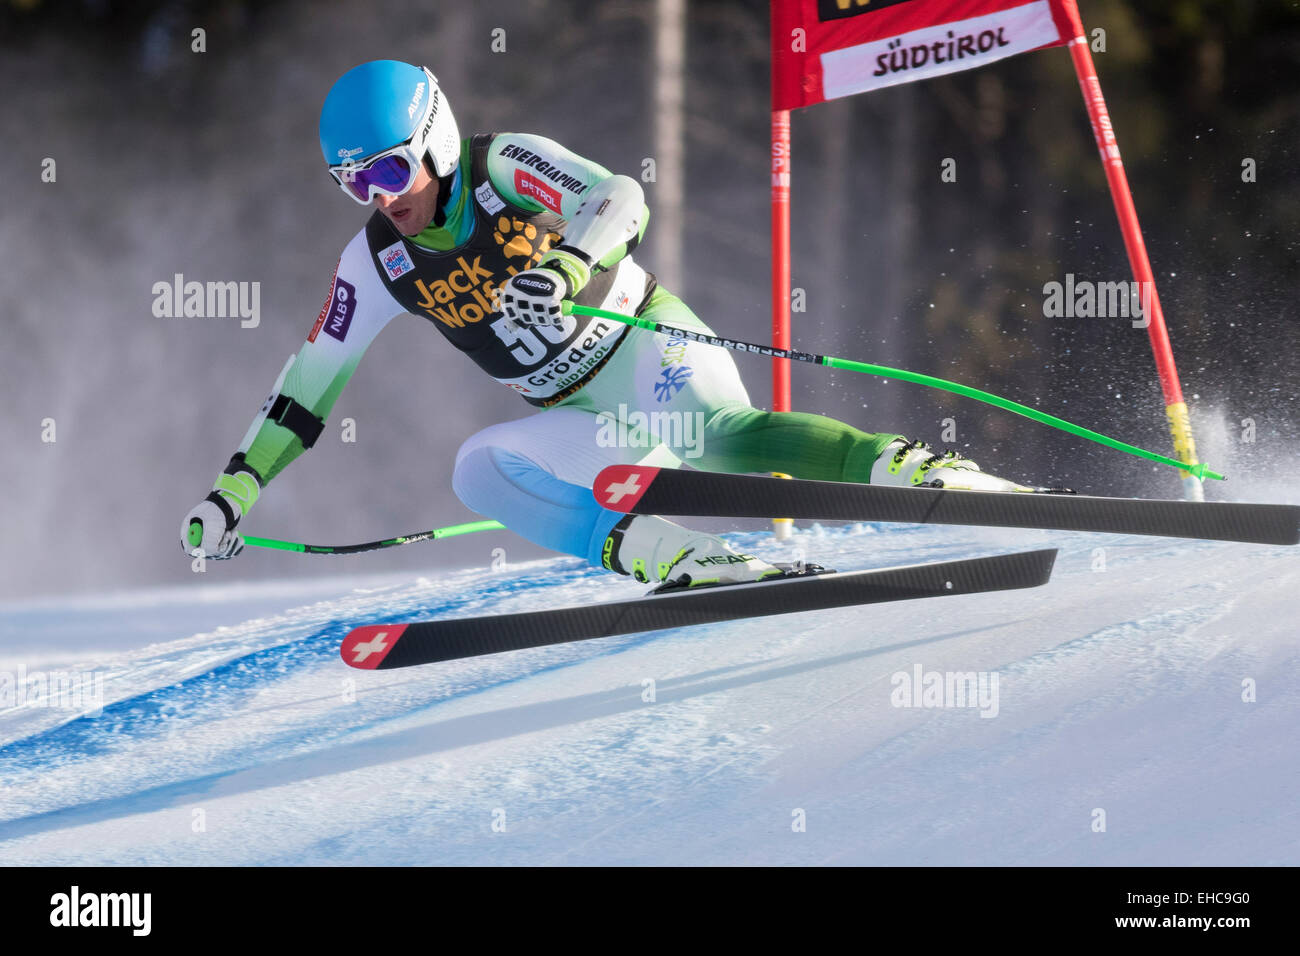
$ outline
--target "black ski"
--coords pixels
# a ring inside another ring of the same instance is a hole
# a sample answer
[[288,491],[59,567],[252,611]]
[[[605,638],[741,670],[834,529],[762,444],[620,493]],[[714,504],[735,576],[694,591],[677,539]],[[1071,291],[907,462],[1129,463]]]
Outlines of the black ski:
[[1056,554],[1054,549],[862,571],[789,577],[764,582],[682,590],[630,600],[538,611],[400,624],[365,625],[353,629],[342,641],[341,656],[348,665],[363,669],[388,669],[596,638],[732,620],[873,603],[1034,587],[1047,583]]
[[592,488],[598,502],[613,510],[641,514],[761,518],[783,517],[826,520],[925,523],[1032,528],[1150,535],[1288,545],[1300,544],[1300,507],[1290,505],[1138,499],[1031,493],[1001,493],[925,488],[900,488],[848,483],[734,475],[619,465],[603,469]]

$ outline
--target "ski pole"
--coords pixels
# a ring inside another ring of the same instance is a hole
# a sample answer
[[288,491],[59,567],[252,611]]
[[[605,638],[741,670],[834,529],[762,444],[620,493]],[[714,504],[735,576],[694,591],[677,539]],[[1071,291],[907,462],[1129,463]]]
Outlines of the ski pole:
[[563,308],[564,313],[606,318],[649,331],[669,334],[711,345],[737,351],[808,363],[910,382],[968,397],[1015,413],[1041,423],[1126,453],[1173,467],[1202,479],[1211,478],[1223,481],[1225,476],[1210,469],[1206,463],[1189,464],[1118,440],[1008,399],[968,386],[919,373],[839,358],[733,340],[698,331],[668,325],[643,318],[575,304],[565,300]]
[[504,525],[494,520],[485,520],[454,525],[422,532],[359,544],[334,546],[311,545],[253,536],[243,536],[244,543],[250,546],[314,554],[350,554],[393,547],[417,542],[444,538],[483,531],[504,529]]

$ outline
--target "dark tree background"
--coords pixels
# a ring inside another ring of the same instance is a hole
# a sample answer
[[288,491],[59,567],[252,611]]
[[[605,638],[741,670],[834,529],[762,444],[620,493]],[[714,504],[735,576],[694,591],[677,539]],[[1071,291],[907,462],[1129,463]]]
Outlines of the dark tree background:
[[[0,360],[5,491],[0,519],[0,597],[194,580],[176,542],[180,518],[205,492],[318,311],[336,255],[365,218],[326,178],[316,142],[317,111],[333,79],[357,62],[383,56],[426,63],[438,74],[463,129],[538,131],[631,176],[654,155],[653,2],[553,0],[456,2],[10,0],[0,5],[0,126],[8,186],[0,230],[4,342]],[[805,290],[807,311],[794,315],[798,347],[938,374],[1006,395],[1155,450],[1169,449],[1147,336],[1121,319],[1045,319],[1042,285],[1070,274],[1102,282],[1129,279],[1123,247],[1068,54],[1058,49],[1013,58],[981,70],[833,102],[794,116],[794,285]],[[1086,28],[1105,30],[1106,50],[1094,54],[1132,185],[1204,458],[1233,476],[1211,496],[1293,498],[1300,328],[1296,321],[1300,2],[1080,0]],[[249,522],[249,532],[325,542],[374,537],[471,518],[448,487],[456,446],[474,430],[529,410],[450,351],[423,320],[396,320],[372,348],[329,423],[355,418],[358,442],[323,441],[270,486]],[[768,335],[767,4],[696,0],[688,4],[684,297],[715,329],[744,339]],[[796,367],[796,407],[938,441],[943,418],[956,419],[959,446],[994,472],[1102,493],[1178,495],[1176,474],[965,401],[907,385]],[[482,564],[502,545],[513,562],[545,553],[505,533],[329,563],[259,552],[209,571],[207,580]],[[162,320],[151,315],[152,286],[181,272],[187,279],[260,281],[262,324],[253,330],[230,320]],[[768,402],[768,363],[737,358],[757,404]],[[653,215],[643,263],[655,269],[655,183],[645,184]],[[957,161],[957,183],[940,182],[944,159]],[[491,52],[492,30],[505,29],[506,53]],[[206,52],[191,51],[192,29],[206,30]],[[57,442],[40,441],[44,419],[56,421]],[[56,182],[41,181],[45,159],[57,161]],[[1242,181],[1244,159],[1256,161],[1257,182]]]

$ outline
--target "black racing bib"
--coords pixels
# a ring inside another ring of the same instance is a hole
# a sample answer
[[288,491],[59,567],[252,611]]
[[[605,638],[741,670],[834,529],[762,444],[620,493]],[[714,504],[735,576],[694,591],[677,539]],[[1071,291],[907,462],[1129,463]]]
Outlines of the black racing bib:
[[[549,405],[582,386],[610,355],[628,327],[611,320],[567,316],[562,328],[514,328],[491,304],[498,287],[516,273],[538,265],[547,251],[561,242],[567,222],[554,212],[532,212],[507,201],[491,185],[487,172],[487,154],[496,133],[472,136],[469,148],[470,193],[465,200],[473,207],[474,225],[464,245],[442,252],[419,246],[400,233],[378,210],[366,224],[366,237],[376,267],[394,298],[409,312],[429,319],[445,337],[493,378],[514,389],[533,405]],[[600,307],[614,282],[615,271],[598,271],[573,300],[580,304]],[[648,276],[643,293],[646,298],[653,287],[653,278]]]

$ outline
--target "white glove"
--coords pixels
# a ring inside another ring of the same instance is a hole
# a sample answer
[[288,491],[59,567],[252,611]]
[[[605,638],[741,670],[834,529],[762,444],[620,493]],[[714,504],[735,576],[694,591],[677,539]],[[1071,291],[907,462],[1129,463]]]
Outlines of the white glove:
[[215,560],[227,559],[237,555],[243,548],[243,538],[234,530],[239,520],[231,512],[223,511],[218,503],[221,499],[214,493],[193,508],[185,517],[181,528],[182,546],[186,553],[193,553],[194,549],[201,549],[205,558]]
[[559,272],[549,268],[535,268],[518,273],[510,278],[501,289],[500,308],[503,315],[516,326],[547,326],[558,327],[563,324],[562,303],[566,297],[568,288],[564,276]]
[[181,529],[182,549],[189,555],[198,547],[206,559],[221,560],[237,556],[244,548],[242,536],[235,530],[240,520],[260,495],[260,485],[254,475],[246,471],[239,471],[232,475],[224,473],[219,476],[212,492],[185,516]]

